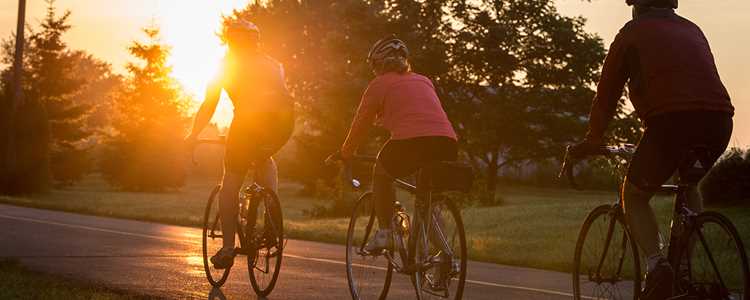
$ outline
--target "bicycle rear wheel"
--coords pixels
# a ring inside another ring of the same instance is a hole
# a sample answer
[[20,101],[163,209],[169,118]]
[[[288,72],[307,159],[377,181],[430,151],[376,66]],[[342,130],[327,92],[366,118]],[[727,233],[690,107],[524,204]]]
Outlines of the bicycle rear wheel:
[[418,222],[414,233],[414,255],[416,266],[412,279],[417,295],[417,299],[461,299],[464,291],[467,269],[467,248],[464,227],[460,212],[453,203],[448,200],[438,200],[434,197],[432,202],[431,217],[421,217],[422,220],[430,223]]
[[219,216],[218,201],[218,193],[221,186],[217,186],[212,191],[209,198],[204,212],[202,238],[202,250],[204,269],[208,280],[213,287],[221,287],[227,279],[231,268],[227,268],[223,270],[217,270],[213,268],[209,260],[212,255],[222,248],[223,244],[223,235],[221,227],[221,221]]
[[749,279],[748,263],[745,249],[736,229],[728,219],[720,214],[712,212],[706,212],[698,215],[695,219],[681,248],[683,252],[681,256],[677,282],[677,288],[680,295],[688,295],[687,299],[734,299],[745,300],[750,299],[750,295],[748,295]]
[[602,299],[637,299],[641,290],[640,261],[635,242],[631,238],[622,219],[619,206],[605,205],[596,208],[588,215],[580,231],[574,254],[573,287],[574,299],[578,300],[587,298]]
[[386,299],[392,279],[393,267],[384,255],[367,253],[364,249],[365,244],[373,237],[379,226],[375,210],[375,205],[372,192],[367,192],[361,196],[355,206],[351,216],[347,236],[347,247],[346,258],[347,278],[350,292],[353,299]]
[[251,207],[248,211],[246,233],[247,244],[252,249],[247,258],[248,269],[252,286],[257,295],[264,297],[268,296],[274,288],[279,275],[283,256],[284,240],[282,212],[278,198],[273,191],[264,189],[253,197]]

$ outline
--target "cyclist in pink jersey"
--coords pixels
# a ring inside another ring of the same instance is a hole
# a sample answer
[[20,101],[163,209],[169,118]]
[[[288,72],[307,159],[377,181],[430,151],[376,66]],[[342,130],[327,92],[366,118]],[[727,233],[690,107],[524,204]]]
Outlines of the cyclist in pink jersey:
[[364,94],[348,135],[340,151],[328,158],[349,160],[365,138],[370,128],[377,122],[389,131],[391,135],[389,141],[380,149],[373,173],[373,185],[379,229],[375,236],[366,246],[368,251],[375,252],[392,246],[391,223],[395,198],[395,191],[393,185],[394,178],[409,176],[430,162],[439,161],[455,161],[457,157],[457,136],[443,108],[431,81],[426,77],[411,71],[407,58],[409,52],[404,42],[392,36],[379,41],[371,48],[368,59],[376,76],[370,83]]

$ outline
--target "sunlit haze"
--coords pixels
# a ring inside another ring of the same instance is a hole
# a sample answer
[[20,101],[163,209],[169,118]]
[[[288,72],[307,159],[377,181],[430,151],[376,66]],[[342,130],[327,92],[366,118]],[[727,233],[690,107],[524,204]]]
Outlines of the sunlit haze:
[[[153,24],[161,26],[164,41],[173,47],[170,63],[174,69],[174,75],[196,99],[201,100],[206,81],[213,74],[224,51],[215,34],[218,28],[221,15],[246,5],[248,1],[166,0],[113,0],[101,1],[79,0],[57,0],[56,4],[60,10],[71,9],[73,28],[66,37],[72,48],[83,49],[106,61],[111,62],[118,72],[124,71],[123,65],[130,60],[126,48],[132,40],[143,38],[139,28]],[[680,14],[691,19],[703,28],[712,46],[722,78],[730,93],[737,109],[735,133],[732,142],[733,146],[746,146],[750,145],[750,74],[750,63],[746,50],[750,43],[750,20],[746,16],[750,3],[746,0],[688,0],[681,2]],[[578,0],[557,0],[562,14],[573,16],[581,15],[588,19],[588,30],[599,34],[608,46],[621,26],[630,18],[630,11],[621,0],[595,0],[591,3]],[[15,28],[17,1],[5,0],[0,3],[0,36],[7,38]],[[28,1],[27,22],[35,26],[44,15],[46,5],[44,1]],[[224,99],[215,120],[225,126],[231,119],[231,105]]]

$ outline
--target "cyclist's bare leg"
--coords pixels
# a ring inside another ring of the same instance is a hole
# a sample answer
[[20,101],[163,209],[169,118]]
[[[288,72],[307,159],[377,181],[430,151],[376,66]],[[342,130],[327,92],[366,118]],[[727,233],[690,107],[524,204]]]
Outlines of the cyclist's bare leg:
[[226,249],[235,247],[235,240],[238,210],[239,206],[239,193],[245,176],[243,175],[233,173],[225,170],[222,182],[221,189],[219,196],[219,208],[220,212],[223,237],[223,247]]
[[269,158],[256,164],[255,177],[254,179],[258,185],[271,190],[278,195],[278,172],[277,167],[273,158]]
[[391,229],[391,222],[393,218],[395,197],[394,179],[390,176],[380,164],[376,163],[373,172],[373,188],[375,203],[375,208],[378,219],[378,224],[380,229]]
[[623,186],[622,196],[626,220],[628,224],[630,231],[636,242],[642,250],[645,257],[650,258],[661,255],[660,244],[660,237],[657,220],[654,212],[649,202],[655,192],[646,191],[626,180]]

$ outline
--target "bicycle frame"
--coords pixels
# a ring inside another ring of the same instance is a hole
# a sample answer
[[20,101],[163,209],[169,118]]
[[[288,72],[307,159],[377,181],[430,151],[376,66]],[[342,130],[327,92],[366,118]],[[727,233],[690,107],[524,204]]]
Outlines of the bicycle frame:
[[[409,227],[420,231],[421,235],[409,234],[408,246],[404,249],[394,249],[402,256],[406,253],[406,257],[401,257],[402,264],[400,264],[392,253],[386,252],[384,255],[396,271],[400,273],[409,275],[418,270],[425,270],[431,268],[434,263],[428,262],[415,262],[416,236],[429,237],[433,237],[429,233],[435,231],[440,240],[438,241],[442,249],[452,256],[453,254],[448,242],[433,213],[425,213],[432,211],[432,192],[426,192],[420,197],[421,192],[417,185],[408,182],[402,179],[396,178],[394,182],[395,187],[405,191],[417,197],[415,204],[415,211]],[[359,181],[351,177],[351,170],[349,165],[344,172],[345,176],[350,178],[353,187],[358,188],[360,185]],[[363,240],[368,241],[374,225],[374,218],[371,218],[366,227],[366,234]],[[375,160],[373,158],[357,156],[356,159],[371,162]],[[364,242],[357,251],[361,254],[364,253]],[[398,244],[399,247],[404,247],[404,244]]]

